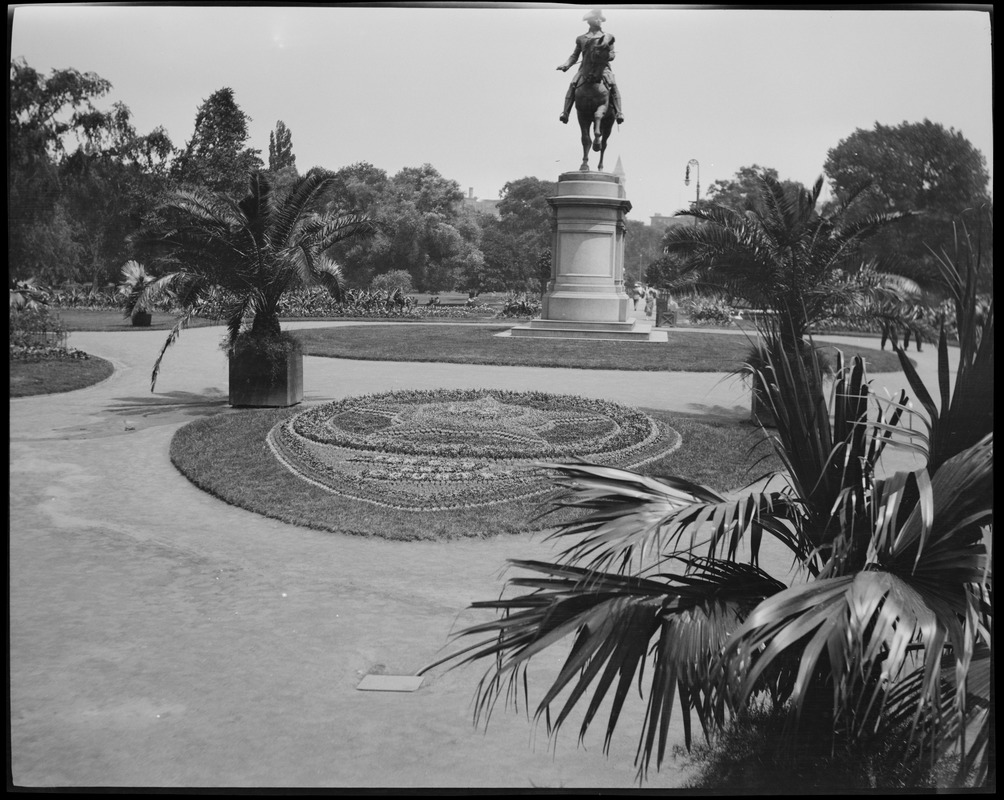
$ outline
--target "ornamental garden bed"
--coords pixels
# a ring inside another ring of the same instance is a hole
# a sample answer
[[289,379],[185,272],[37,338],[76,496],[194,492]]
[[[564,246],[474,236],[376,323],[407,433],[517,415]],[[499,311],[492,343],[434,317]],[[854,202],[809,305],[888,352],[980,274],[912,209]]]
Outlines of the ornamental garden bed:
[[199,420],[180,429],[171,444],[171,461],[199,487],[230,503],[279,520],[321,530],[406,540],[493,536],[546,528],[571,512],[538,518],[553,488],[539,462],[582,459],[635,469],[645,474],[679,474],[719,490],[737,488],[765,470],[762,433],[745,425],[712,424],[686,417],[632,409],[613,403],[539,393],[439,391],[399,392],[343,400],[306,409],[237,411]]
[[315,485],[341,496],[406,511],[439,511],[495,505],[545,494],[550,487],[539,463],[582,459],[621,468],[635,468],[668,454],[680,444],[679,434],[640,411],[606,401],[546,393],[485,390],[439,390],[389,393],[343,400],[309,409],[274,427],[267,438],[272,452],[290,472]]

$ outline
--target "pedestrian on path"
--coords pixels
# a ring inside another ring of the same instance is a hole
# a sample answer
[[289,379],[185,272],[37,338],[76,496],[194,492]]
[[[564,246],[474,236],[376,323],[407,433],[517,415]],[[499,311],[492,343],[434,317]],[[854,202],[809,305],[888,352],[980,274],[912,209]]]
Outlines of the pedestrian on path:
[[654,311],[655,305],[658,295],[658,291],[653,288],[649,288],[646,293],[644,310],[647,317],[651,317]]
[[645,297],[646,291],[644,285],[640,283],[634,285],[633,294],[633,308],[637,310],[639,301]]

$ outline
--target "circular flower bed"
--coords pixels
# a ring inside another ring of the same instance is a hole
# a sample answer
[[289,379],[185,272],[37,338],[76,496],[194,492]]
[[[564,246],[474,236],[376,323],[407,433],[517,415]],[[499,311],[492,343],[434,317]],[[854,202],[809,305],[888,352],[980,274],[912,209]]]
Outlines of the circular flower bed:
[[271,450],[289,471],[315,485],[344,496],[402,510],[440,510],[477,507],[545,493],[553,489],[537,465],[541,462],[581,459],[630,469],[665,455],[680,446],[679,434],[639,411],[607,401],[535,392],[522,393],[490,390],[398,391],[347,399],[304,410],[271,429],[268,439]]

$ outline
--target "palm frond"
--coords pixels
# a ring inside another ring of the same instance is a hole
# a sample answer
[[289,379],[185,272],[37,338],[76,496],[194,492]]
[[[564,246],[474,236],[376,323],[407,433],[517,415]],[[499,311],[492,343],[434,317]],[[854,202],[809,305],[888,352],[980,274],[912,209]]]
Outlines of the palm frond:
[[367,234],[375,231],[375,224],[371,218],[364,214],[343,214],[341,215],[327,215],[306,221],[302,232],[305,238],[309,242],[316,252],[323,252],[334,245],[349,238]]
[[169,347],[174,344],[183,329],[188,326],[195,314],[194,309],[190,309],[179,317],[176,321],[170,332],[155,361],[151,374],[151,392],[155,391],[156,382],[159,375],[161,363],[166,352]]
[[[561,727],[576,704],[592,691],[580,728],[580,739],[584,736],[603,701],[613,692],[604,743],[606,752],[633,679],[641,680],[649,657],[653,664],[648,707],[640,739],[637,763],[641,774],[648,769],[653,753],[660,764],[665,753],[675,696],[679,695],[689,743],[690,711],[698,708],[702,726],[705,722],[703,697],[714,658],[745,612],[762,598],[781,590],[782,585],[754,566],[694,558],[685,563],[686,575],[665,574],[646,579],[534,561],[511,561],[512,565],[544,576],[510,578],[509,585],[533,590],[514,598],[476,603],[471,608],[490,608],[502,613],[498,619],[460,631],[455,638],[490,634],[484,639],[422,669],[420,674],[450,660],[457,666],[487,657],[496,657],[496,664],[478,684],[477,717],[487,719],[504,688],[507,675],[511,690],[527,661],[561,640],[574,636],[568,656],[536,710],[536,718],[545,717],[551,735]],[[551,708],[567,690],[556,717],[551,717]]]
[[758,493],[731,501],[705,487],[675,476],[646,477],[630,471],[585,463],[573,464],[543,464],[539,467],[558,473],[554,481],[561,490],[540,516],[568,507],[585,512],[556,526],[548,539],[576,540],[559,554],[564,563],[584,564],[588,569],[625,571],[653,569],[657,564],[680,553],[694,553],[706,547],[708,557],[735,559],[743,542],[749,545],[751,563],[757,563],[763,533],[770,534],[800,557],[805,551],[788,522],[799,515],[798,504],[783,492]]
[[270,233],[275,246],[280,249],[294,246],[299,238],[299,229],[306,217],[320,210],[323,198],[333,185],[335,180],[332,175],[317,170],[313,170],[296,182],[270,217]]

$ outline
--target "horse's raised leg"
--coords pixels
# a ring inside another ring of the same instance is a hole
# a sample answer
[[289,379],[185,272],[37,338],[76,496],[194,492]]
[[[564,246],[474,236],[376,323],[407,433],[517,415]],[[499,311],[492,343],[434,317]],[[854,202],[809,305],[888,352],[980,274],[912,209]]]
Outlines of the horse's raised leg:
[[591,142],[589,127],[588,122],[583,125],[580,120],[581,141],[583,148],[583,160],[580,166],[580,171],[589,171],[588,158],[589,150]]

